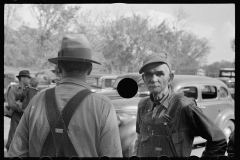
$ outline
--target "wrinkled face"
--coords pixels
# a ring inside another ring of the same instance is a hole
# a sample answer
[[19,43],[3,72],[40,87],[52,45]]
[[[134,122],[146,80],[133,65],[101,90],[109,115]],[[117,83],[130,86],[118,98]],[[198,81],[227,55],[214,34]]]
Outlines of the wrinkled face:
[[150,92],[150,93],[155,94],[159,94],[168,86],[168,82],[169,82],[172,80],[173,76],[170,72],[169,68],[166,64],[162,63],[153,63],[148,65],[147,65],[144,70],[143,79],[145,83],[145,84]]
[[21,77],[21,80],[25,86],[29,85],[31,78],[26,76],[27,77],[23,76],[25,77]]

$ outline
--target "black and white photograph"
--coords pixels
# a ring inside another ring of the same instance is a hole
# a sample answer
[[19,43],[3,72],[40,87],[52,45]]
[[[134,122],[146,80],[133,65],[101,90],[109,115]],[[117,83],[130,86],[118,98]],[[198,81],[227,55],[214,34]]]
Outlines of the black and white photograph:
[[135,3],[49,4],[21,4],[17,2],[4,5],[4,157],[110,157],[195,157],[224,157],[235,158],[234,141],[235,135],[235,3],[167,4]]

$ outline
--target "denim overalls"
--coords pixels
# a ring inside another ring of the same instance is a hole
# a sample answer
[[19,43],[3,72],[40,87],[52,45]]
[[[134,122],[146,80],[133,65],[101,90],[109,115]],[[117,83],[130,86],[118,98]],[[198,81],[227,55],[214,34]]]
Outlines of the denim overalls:
[[140,128],[140,134],[142,138],[141,139],[139,143],[137,154],[138,157],[159,157],[161,156],[176,157],[178,156],[175,149],[174,145],[171,140],[170,137],[172,138],[171,134],[170,134],[168,126],[171,120],[173,120],[170,118],[175,116],[174,115],[177,109],[176,105],[174,106],[175,101],[182,95],[173,95],[173,96],[170,101],[168,108],[165,113],[165,115],[155,119],[152,118],[152,112],[148,112],[140,117],[142,118],[142,122]]

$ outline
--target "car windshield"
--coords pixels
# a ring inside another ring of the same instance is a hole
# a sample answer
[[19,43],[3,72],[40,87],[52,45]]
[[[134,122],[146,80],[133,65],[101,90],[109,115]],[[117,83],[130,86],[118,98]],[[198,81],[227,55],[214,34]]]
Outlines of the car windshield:
[[105,82],[104,87],[107,88],[113,88],[113,87],[115,80],[116,79],[110,79],[112,78],[108,79],[105,79]]
[[102,78],[88,77],[86,81],[89,86],[92,87],[98,88],[102,88]]
[[222,70],[221,72],[220,70],[220,73],[219,77],[235,77],[235,71],[231,70],[233,71]]

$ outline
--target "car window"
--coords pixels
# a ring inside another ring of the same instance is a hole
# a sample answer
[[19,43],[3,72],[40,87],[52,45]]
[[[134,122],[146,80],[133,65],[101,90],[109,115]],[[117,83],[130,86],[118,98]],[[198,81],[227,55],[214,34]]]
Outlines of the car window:
[[214,86],[208,85],[204,85],[206,86],[203,86],[201,90],[202,94],[202,99],[215,99],[217,96],[217,88]]
[[86,80],[87,84],[91,87],[94,87],[101,88],[102,84],[102,79],[100,78],[88,77]]
[[197,89],[196,87],[184,87],[179,90],[182,91],[186,97],[191,98],[197,99],[198,96]]
[[113,79],[105,79],[105,88],[112,88],[113,86],[113,84],[115,80]]
[[220,92],[219,90],[220,95],[219,93],[220,98],[227,98],[228,96],[228,92],[224,87],[220,87]]

